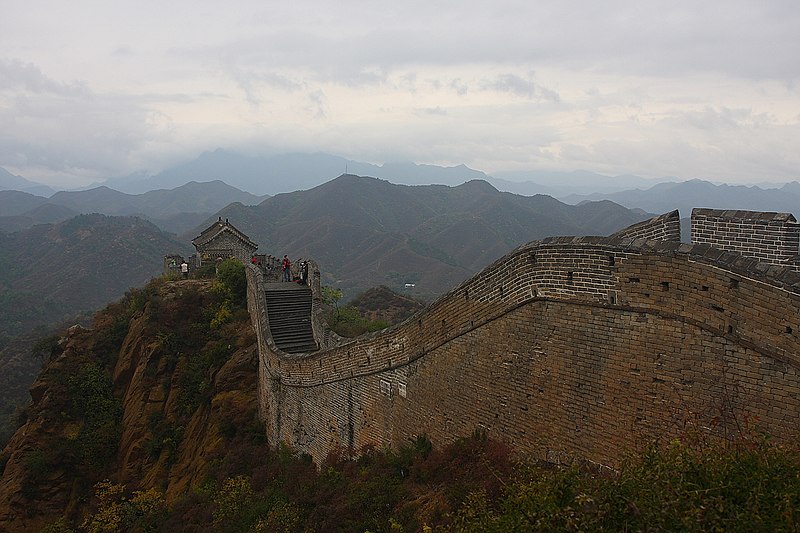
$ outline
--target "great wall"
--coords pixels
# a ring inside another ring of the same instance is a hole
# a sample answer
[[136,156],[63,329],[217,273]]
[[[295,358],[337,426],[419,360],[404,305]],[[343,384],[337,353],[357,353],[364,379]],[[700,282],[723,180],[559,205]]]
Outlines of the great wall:
[[678,211],[640,223],[609,237],[558,237],[520,246],[400,325],[354,339],[339,339],[324,323],[318,266],[309,261],[310,313],[306,312],[317,351],[287,354],[271,334],[268,296],[274,271],[248,261],[248,305],[259,343],[259,406],[271,444],[284,443],[321,461],[334,448],[357,454],[363,445],[395,446],[425,433],[437,445],[481,429],[524,454],[554,462],[580,459],[615,468],[626,452],[655,439],[670,439],[690,429],[712,437],[729,438],[757,426],[779,440],[795,438],[800,420],[800,276],[795,271],[800,230],[791,214],[696,210],[691,218],[695,244],[681,243]]

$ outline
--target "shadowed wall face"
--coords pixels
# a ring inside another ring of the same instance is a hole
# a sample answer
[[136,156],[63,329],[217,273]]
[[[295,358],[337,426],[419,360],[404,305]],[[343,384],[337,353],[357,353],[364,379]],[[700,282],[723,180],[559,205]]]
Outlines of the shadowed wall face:
[[626,450],[653,439],[674,437],[689,426],[719,437],[730,436],[754,419],[778,439],[790,439],[800,424],[800,381],[798,377],[800,298],[793,292],[743,274],[694,253],[695,247],[675,243],[665,251],[594,238],[558,238],[522,247],[501,259],[402,325],[303,358],[288,358],[271,349],[259,333],[262,411],[272,443],[285,442],[321,461],[336,446],[356,451],[365,444],[395,446],[425,432],[437,445],[482,428],[525,453],[552,460],[573,456],[617,466]]

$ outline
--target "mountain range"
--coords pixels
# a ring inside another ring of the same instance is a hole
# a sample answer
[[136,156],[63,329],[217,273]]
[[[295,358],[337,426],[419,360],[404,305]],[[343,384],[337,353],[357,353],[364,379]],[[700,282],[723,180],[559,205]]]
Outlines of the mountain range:
[[[436,185],[417,186],[399,185],[375,178],[343,175],[311,190],[275,195],[255,206],[229,205],[216,215],[229,220],[259,245],[259,252],[280,256],[287,253],[292,258],[312,258],[320,264],[325,277],[323,282],[343,289],[348,295],[373,286],[384,285],[401,292],[407,283],[415,284],[413,295],[426,299],[440,294],[520,244],[552,235],[607,234],[644,219],[647,215],[607,201],[571,206],[545,195],[527,197],[501,192],[484,180],[474,180],[455,187]],[[187,242],[216,220],[210,217],[205,223],[180,236]]]
[[3,311],[0,315],[0,335],[14,335],[36,325],[73,320],[83,312],[92,311],[123,294],[127,289],[141,285],[152,277],[160,274],[163,268],[163,256],[170,251],[187,252],[190,243],[179,241],[147,221],[133,217],[113,217],[97,214],[77,216],[57,224],[41,224],[23,231],[8,233],[0,232],[0,307]]
[[60,191],[47,198],[13,190],[0,191],[0,230],[14,231],[30,227],[35,224],[60,222],[81,213],[98,213],[117,216],[139,216],[151,221],[166,231],[179,233],[193,227],[220,209],[233,202],[240,202],[251,205],[259,203],[265,198],[244,192],[220,181],[216,180],[203,183],[191,181],[173,189],[159,189],[140,194],[127,194],[104,186],[82,191]]
[[800,183],[796,182],[787,183],[778,188],[763,188],[756,186],[728,185],[718,185],[705,181],[696,179],[687,181],[661,183],[647,189],[635,189],[603,194],[599,193],[588,195],[573,195],[563,198],[565,202],[573,204],[588,201],[609,200],[629,208],[639,208],[649,212],[661,213],[678,208],[682,217],[689,217],[694,207],[794,213],[800,215]]
[[[648,187],[659,181],[631,175],[608,176],[586,171],[534,171],[498,172],[492,176],[464,165],[446,166],[420,164],[398,161],[376,165],[323,153],[296,153],[265,156],[250,156],[222,149],[203,153],[195,159],[170,167],[155,174],[140,171],[124,176],[110,178],[76,190],[92,189],[103,186],[130,194],[141,194],[153,190],[179,187],[191,181],[202,182],[220,180],[243,191],[259,195],[280,193],[313,188],[343,173],[377,177],[399,184],[416,185],[439,184],[455,186],[473,179],[484,179],[500,190],[522,195],[545,194],[557,197],[578,193],[598,192],[605,193],[637,187]],[[53,190],[0,169],[0,190],[17,190],[44,196],[53,195]]]
[[10,173],[4,168],[0,167],[0,191],[5,190],[11,190],[20,191],[43,196],[49,196],[56,191],[47,186],[28,180],[21,176]]
[[487,179],[487,174],[462,165],[447,167],[400,162],[377,165],[355,161],[323,153],[299,153],[268,156],[249,156],[221,149],[202,154],[190,162],[171,167],[152,176],[140,173],[107,180],[104,185],[130,193],[141,193],[155,188],[176,187],[190,180],[206,181],[219,179],[239,189],[261,195],[282,193],[313,188],[345,172],[388,179],[395,183],[408,184],[423,184],[440,183],[455,186],[471,179]]
[[[103,187],[77,192],[58,192],[49,199],[15,191],[0,191],[0,210],[8,215],[0,217],[0,247],[0,302],[7,311],[0,323],[0,332],[11,336],[36,324],[47,324],[79,311],[96,308],[130,286],[135,286],[160,272],[162,257],[169,252],[190,253],[189,242],[219,216],[224,216],[261,245],[260,252],[313,258],[322,266],[327,282],[351,292],[381,285],[403,290],[405,283],[416,283],[418,296],[431,299],[520,244],[550,235],[577,234],[607,234],[647,216],[607,201],[570,206],[544,195],[527,197],[500,192],[484,180],[473,180],[453,188],[442,185],[413,186],[399,185],[375,178],[343,175],[318,187],[262,199],[219,182],[190,183],[174,189],[131,195]],[[118,218],[133,213],[156,221],[182,218],[181,237],[177,240],[141,218]],[[12,231],[10,222],[26,219],[29,227]],[[78,212],[102,214],[75,216]]]
[[161,273],[163,268],[163,256],[170,251],[189,253],[189,246],[140,218],[108,216],[93,214],[76,216],[58,224],[41,224],[25,230],[9,233],[0,232],[0,357],[0,438],[8,432],[7,420],[16,406],[26,401],[28,388],[39,370],[38,362],[31,355],[31,346],[54,326],[69,325],[85,320],[90,313]]
[[[204,153],[192,160],[168,168],[156,174],[141,171],[125,176],[111,178],[79,190],[105,187],[132,195],[138,195],[161,189],[175,189],[193,181],[200,182],[221,181],[235,188],[257,196],[271,195],[313,188],[343,173],[376,177],[398,184],[415,185],[438,184],[456,186],[473,179],[483,179],[502,191],[527,196],[546,194],[571,204],[588,199],[609,199],[627,206],[654,212],[670,211],[676,207],[686,212],[685,206],[667,205],[675,199],[662,195],[667,187],[678,185],[683,180],[673,177],[650,179],[628,174],[609,176],[587,171],[549,171],[541,170],[496,172],[492,175],[461,165],[447,167],[406,162],[392,162],[376,165],[322,153],[300,153],[265,156],[251,156],[222,149]],[[749,203],[752,196],[764,191],[779,191],[782,184],[764,184],[754,187],[719,185],[699,180],[682,183],[705,183],[710,190],[689,193],[701,195],[693,205],[710,205],[702,195],[708,195],[710,199],[731,199],[737,208],[773,211],[781,209],[766,199],[762,208],[760,200]],[[53,190],[0,169],[0,190],[16,190],[48,197],[53,194]],[[737,191],[718,191],[714,187],[734,187]],[[663,199],[659,204],[648,203],[650,196]],[[752,194],[741,190],[751,189]],[[772,195],[779,198],[780,192]],[[0,215],[9,215],[1,210]]]
[[191,161],[171,167],[154,175],[140,172],[123,177],[109,179],[102,184],[127,193],[140,193],[160,187],[176,187],[191,180],[205,181],[219,179],[242,190],[257,194],[276,194],[313,188],[343,173],[374,177],[405,185],[422,185],[437,184],[455,186],[474,179],[485,180],[502,191],[523,195],[546,194],[557,197],[575,193],[620,191],[629,188],[650,186],[659,181],[631,175],[607,176],[587,171],[545,171],[499,172],[491,176],[482,171],[470,168],[465,165],[445,166],[418,164],[411,162],[389,162],[379,165],[362,162],[322,153],[300,153],[265,156],[250,156],[222,149],[204,153]]

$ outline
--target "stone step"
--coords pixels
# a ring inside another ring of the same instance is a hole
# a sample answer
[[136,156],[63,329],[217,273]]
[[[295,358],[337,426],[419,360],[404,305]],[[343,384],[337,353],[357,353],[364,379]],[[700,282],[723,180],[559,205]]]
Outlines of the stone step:
[[270,333],[276,346],[283,351],[289,353],[300,353],[312,351],[316,351],[318,347],[315,341],[311,324],[312,296],[309,287],[288,283],[273,283],[268,286],[265,292]]

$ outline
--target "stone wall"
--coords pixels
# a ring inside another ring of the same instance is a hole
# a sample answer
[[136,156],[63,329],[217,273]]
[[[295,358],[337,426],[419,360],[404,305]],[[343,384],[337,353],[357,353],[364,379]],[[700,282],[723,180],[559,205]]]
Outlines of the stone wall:
[[757,258],[767,263],[794,266],[800,249],[800,228],[791,214],[786,213],[704,209],[693,209],[691,219],[692,243],[709,244],[722,250],[734,251],[744,255]]
[[332,448],[341,447],[356,453],[365,444],[396,446],[424,433],[438,446],[480,428],[526,454],[555,461],[574,456],[615,467],[626,451],[652,439],[676,436],[690,426],[723,438],[755,422],[779,440],[795,438],[800,418],[800,277],[789,269],[769,265],[709,246],[615,238],[553,238],[519,247],[402,324],[299,358],[279,353],[269,339],[257,269],[248,269],[249,304],[259,338],[260,407],[271,443],[284,442],[321,460]]
[[681,242],[681,229],[679,211],[674,209],[674,211],[652,218],[630,226],[612,235],[612,237],[621,238],[656,240],[672,242]]
[[214,261],[219,258],[224,259],[234,257],[245,263],[249,263],[254,252],[253,248],[249,247],[238,238],[230,232],[224,231],[218,234],[211,242],[201,246],[197,246],[199,256],[202,262]]

